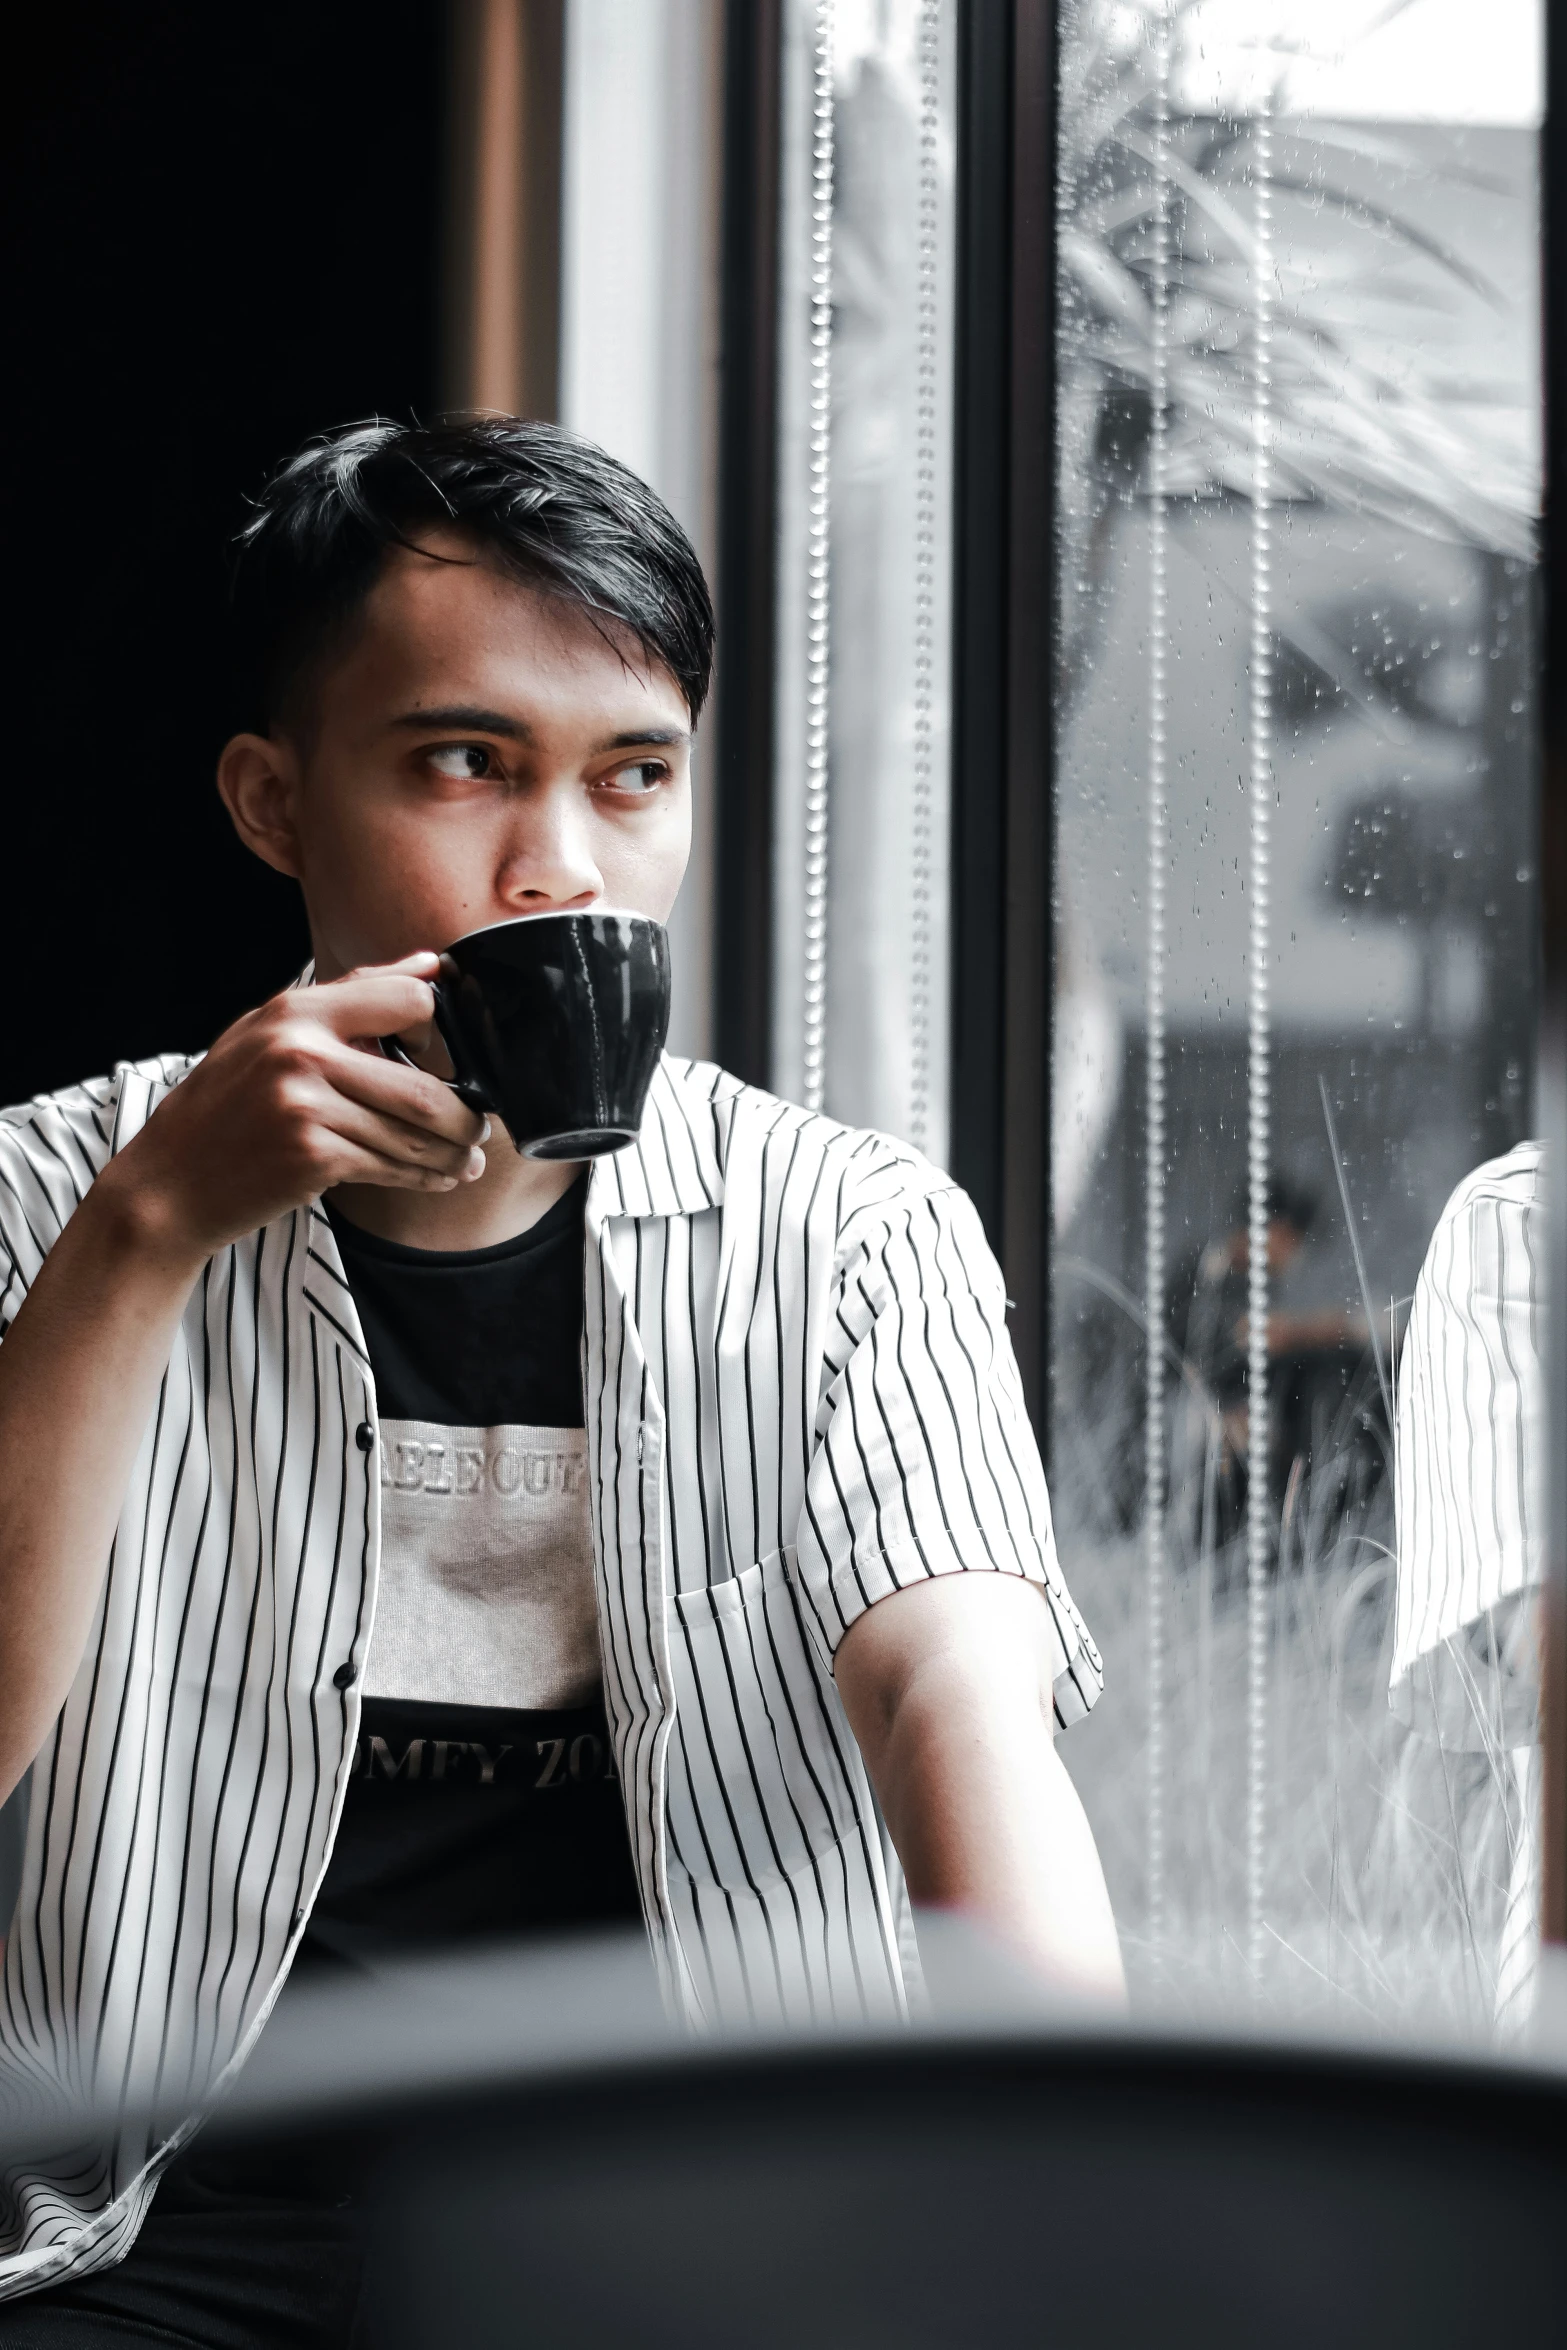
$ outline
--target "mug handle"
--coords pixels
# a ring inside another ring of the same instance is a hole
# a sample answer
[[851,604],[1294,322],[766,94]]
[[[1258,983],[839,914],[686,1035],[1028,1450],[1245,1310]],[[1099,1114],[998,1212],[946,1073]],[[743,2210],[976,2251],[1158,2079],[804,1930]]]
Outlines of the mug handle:
[[[436,1082],[444,1084],[469,1108],[477,1114],[486,1116],[499,1115],[494,1106],[474,1082],[458,1078],[444,1079],[437,1078]],[[384,1056],[390,1060],[424,1075],[434,1074],[420,1069],[395,1035],[384,1035],[377,1040]]]

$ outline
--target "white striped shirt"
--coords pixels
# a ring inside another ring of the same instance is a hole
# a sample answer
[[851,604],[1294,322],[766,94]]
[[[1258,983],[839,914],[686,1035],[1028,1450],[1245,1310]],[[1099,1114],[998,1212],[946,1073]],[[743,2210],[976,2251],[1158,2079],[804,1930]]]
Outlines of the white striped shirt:
[[[1040,1585],[1059,1641],[1058,1718],[1076,1719],[1098,1695],[1099,1659],[1059,1575],[1042,1475],[1005,1329],[1003,1285],[969,1202],[904,1146],[801,1112],[706,1066],[665,1059],[637,1143],[593,1166],[586,1202],[584,1397],[605,1692],[650,1940],[668,2000],[695,2025],[743,2015],[785,2020],[903,2014],[914,1956],[904,1888],[833,1682],[832,1657],[849,1624],[876,1599],[940,1573],[994,1569]],[[0,2296],[109,2264],[129,2247],[161,2167],[200,2101],[250,2050],[281,1984],[329,1857],[357,1733],[358,1692],[374,1615],[379,1535],[377,1403],[362,1334],[327,1217],[312,1205],[214,1257],[191,1296],[134,1470],[82,1666],[34,1773],[26,1859],[0,1996],[0,2120],[51,2084],[155,2114],[103,2153],[38,2165],[0,2180]],[[164,1059],[0,1115],[0,1332],[90,1181],[192,1064]]]
[[1541,1337],[1543,1261],[1541,1144],[1529,1141],[1468,1174],[1443,1209],[1418,1280],[1400,1362],[1395,1473],[1398,1563],[1392,1701],[1403,1717],[1449,1746],[1490,1749],[1522,1744],[1534,1734],[1537,1700],[1531,1640],[1521,1601],[1543,1574],[1544,1374]]

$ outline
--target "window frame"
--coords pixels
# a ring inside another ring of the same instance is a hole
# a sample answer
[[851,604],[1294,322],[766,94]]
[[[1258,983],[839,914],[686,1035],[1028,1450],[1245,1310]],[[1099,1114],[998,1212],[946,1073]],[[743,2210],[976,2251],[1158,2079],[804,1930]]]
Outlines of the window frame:
[[[1561,291],[1567,263],[1567,140],[1556,126],[1567,125],[1567,33],[1557,9],[1546,8],[1546,115],[1542,135],[1542,287],[1545,405],[1545,491],[1542,545],[1544,620],[1538,688],[1542,761],[1539,799],[1542,950],[1543,958],[1537,1100],[1548,1165],[1567,1169],[1567,500],[1567,304]],[[1544,1746],[1543,1931],[1546,1943],[1567,1944],[1567,1538],[1567,1311],[1548,1314],[1547,1340],[1550,1485],[1547,1532],[1547,1600],[1542,1713]],[[1548,1299],[1567,1302],[1567,1192],[1559,1179],[1547,1183]]]

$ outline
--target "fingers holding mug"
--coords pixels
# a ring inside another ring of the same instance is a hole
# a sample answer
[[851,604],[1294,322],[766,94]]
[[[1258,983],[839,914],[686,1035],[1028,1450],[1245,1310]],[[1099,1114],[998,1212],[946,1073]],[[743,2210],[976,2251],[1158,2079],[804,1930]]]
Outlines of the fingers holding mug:
[[[485,1172],[486,1158],[482,1143],[489,1126],[457,1105],[465,1131],[455,1136],[397,1114],[396,1109],[360,1101],[335,1086],[332,1102],[323,1109],[323,1124],[329,1124],[334,1136],[375,1167],[376,1172],[344,1173],[337,1180],[403,1183],[417,1188],[446,1187],[475,1181]],[[478,1128],[477,1136],[465,1130]]]
[[440,958],[433,952],[420,952],[391,965],[358,969],[304,991],[310,1014],[346,1043],[374,1040],[385,1034],[412,1034],[421,1040],[431,1029],[436,1011],[434,985],[440,970]]
[[332,1081],[338,1092],[361,1108],[445,1143],[473,1148],[488,1141],[491,1129],[488,1117],[471,1107],[446,1081],[417,1066],[392,1037],[390,1054],[378,1040],[361,1048],[348,1043],[331,1052],[329,1064]]

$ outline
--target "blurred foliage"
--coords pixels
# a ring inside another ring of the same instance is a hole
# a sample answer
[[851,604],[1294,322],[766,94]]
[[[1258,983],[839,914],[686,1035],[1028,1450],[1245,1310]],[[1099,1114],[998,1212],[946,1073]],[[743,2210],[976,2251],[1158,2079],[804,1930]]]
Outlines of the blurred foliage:
[[[1539,487],[1533,386],[1494,368],[1498,324],[1514,307],[1506,288],[1431,227],[1469,196],[1518,197],[1519,187],[1466,164],[1458,138],[1439,151],[1412,130],[1284,118],[1274,124],[1267,182],[1271,195],[1270,448],[1274,498],[1386,518],[1412,529],[1528,561],[1535,555]],[[1166,226],[1163,326],[1167,391],[1165,477],[1169,496],[1193,501],[1252,493],[1257,400],[1258,151],[1255,121],[1170,114],[1161,176],[1155,34],[1163,14],[1176,63],[1193,0],[1129,7],[1116,0],[1072,0],[1063,13],[1059,157],[1059,291],[1060,479],[1067,688],[1091,645],[1112,510],[1144,481],[1152,421],[1161,206]]]

